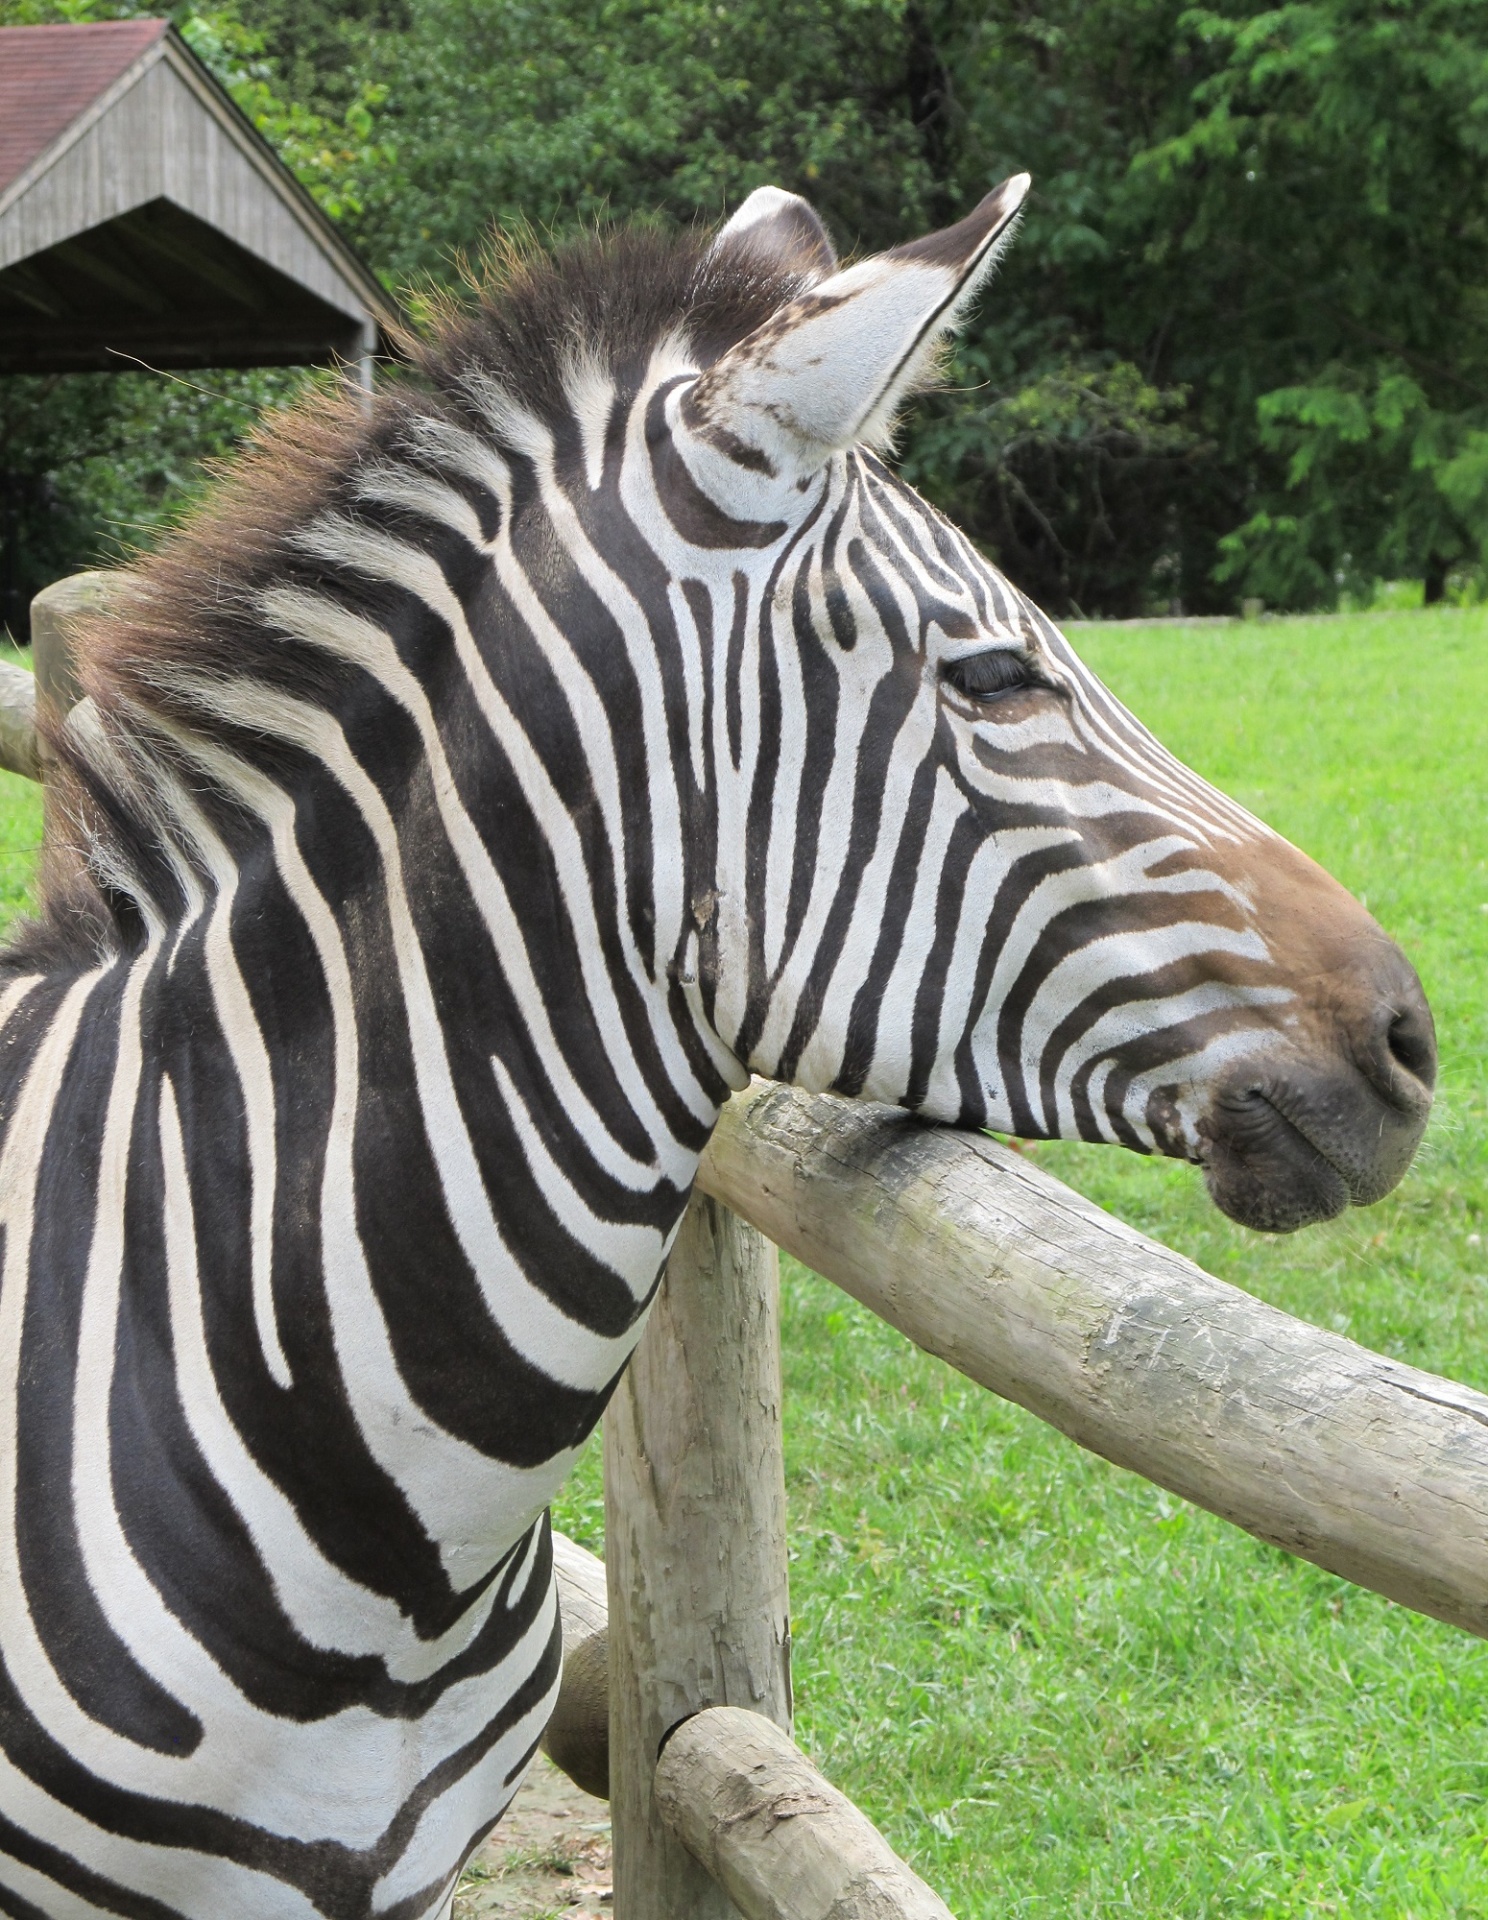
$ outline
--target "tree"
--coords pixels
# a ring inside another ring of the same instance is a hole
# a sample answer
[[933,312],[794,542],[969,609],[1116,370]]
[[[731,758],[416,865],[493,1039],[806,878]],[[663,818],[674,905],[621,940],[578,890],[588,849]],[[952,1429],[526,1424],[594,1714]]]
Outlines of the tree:
[[[808,194],[846,248],[887,246],[956,216],[1006,173],[1027,167],[1036,178],[1023,233],[952,362],[947,393],[921,403],[902,433],[903,469],[1056,614],[1222,609],[1253,593],[1282,606],[1326,605],[1395,575],[1421,577],[1430,597],[1488,576],[1488,201],[1488,18],[1478,0],[1215,0],[837,0],[318,0],[240,0],[177,18],[234,95],[389,282],[455,285],[492,225],[562,229],[603,218],[712,219],[765,180]],[[102,0],[0,0],[0,20],[43,8],[72,17],[143,10]]]
[[285,395],[293,378],[277,372],[196,373],[188,382],[164,374],[124,373],[0,378],[0,625],[23,643],[29,638],[29,602],[39,589],[81,566],[115,564],[156,537],[202,489],[203,461],[224,456],[247,434],[264,409]]
[[1113,218],[1143,249],[1126,295],[1134,329],[1163,334],[1164,376],[1191,384],[1219,458],[1245,485],[1246,514],[1218,540],[1217,578],[1288,604],[1329,603],[1341,585],[1358,589],[1387,574],[1417,575],[1438,598],[1450,569],[1481,564],[1488,531],[1488,344],[1482,324],[1488,305],[1488,22],[1475,0],[1314,0],[1267,8],[1190,9],[1178,21],[1178,43],[1200,72],[1188,121],[1137,155]]

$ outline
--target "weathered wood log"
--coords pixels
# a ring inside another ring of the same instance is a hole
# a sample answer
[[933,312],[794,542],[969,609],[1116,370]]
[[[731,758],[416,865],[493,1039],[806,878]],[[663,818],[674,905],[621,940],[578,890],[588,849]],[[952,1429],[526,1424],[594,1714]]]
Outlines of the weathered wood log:
[[41,780],[41,770],[35,721],[36,686],[33,674],[22,667],[0,661],[0,768],[32,780]]
[[76,659],[76,637],[80,625],[91,614],[106,610],[127,588],[129,576],[119,571],[97,570],[75,574],[56,581],[32,598],[30,608],[33,665],[40,710],[63,718],[80,698]]
[[556,1530],[552,1536],[563,1645],[563,1666],[558,1701],[541,1743],[547,1757],[585,1791],[600,1798],[609,1798],[609,1713],[607,1640],[608,1606],[605,1562]]
[[53,583],[32,599],[30,610],[35,691],[35,729],[32,742],[38,776],[43,782],[43,846],[38,878],[41,892],[61,901],[71,887],[81,881],[82,852],[62,815],[55,787],[48,783],[48,730],[88,703],[83,701],[78,669],[79,642],[87,619],[118,605],[131,588],[131,575],[122,570],[97,570],[75,574]]
[[1129,1228],[986,1136],[924,1127],[902,1113],[759,1083],[729,1103],[704,1160],[699,1183],[788,1250],[966,1376],[1030,1410],[1084,1446],[1301,1557],[1477,1635],[1488,1635],[1488,1396],[1382,1356],[1260,1302]]
[[735,1920],[734,1906],[659,1818],[651,1788],[662,1739],[678,1722],[709,1705],[741,1705],[790,1726],[789,1625],[778,1335],[778,1259],[774,1248],[720,1205],[699,1195],[688,1210],[644,1338],[605,1415],[606,1555],[609,1602],[610,1757],[616,1920]]
[[[666,1742],[655,1774],[654,1799],[661,1821],[750,1920],[949,1920],[946,1907],[896,1855],[865,1815],[828,1782],[774,1722],[740,1708],[708,1708],[683,1721]],[[564,1665],[558,1705],[541,1744],[550,1759],[588,1792],[608,1797],[607,1608],[605,1563],[557,1531],[552,1538],[563,1629]]]
[[664,1822],[726,1891],[745,1920],[952,1920],[948,1907],[892,1850],[871,1822],[821,1774],[778,1726],[758,1714],[727,1707],[708,1709],[683,1722],[669,1738],[656,1771],[655,1798]]

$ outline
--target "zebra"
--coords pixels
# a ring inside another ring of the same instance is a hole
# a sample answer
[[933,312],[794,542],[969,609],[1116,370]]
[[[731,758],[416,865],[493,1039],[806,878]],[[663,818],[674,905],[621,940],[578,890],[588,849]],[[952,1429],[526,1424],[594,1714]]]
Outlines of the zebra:
[[372,408],[324,393],[284,415],[86,638],[81,705],[55,730],[42,910],[0,963],[0,1913],[189,1920],[433,1920],[525,1773],[555,1699],[560,1647],[547,1510],[634,1348],[721,1104],[754,1074],[906,1107],[935,1122],[1114,1143],[1199,1163],[1221,1209],[1279,1231],[1376,1199],[1401,1177],[1425,1124],[1435,1063],[1430,1014],[1407,961],[1342,886],[1165,752],[1084,667],[1055,627],[885,464],[895,418],[994,267],[1029,185],[1017,176],[950,229],[844,267],[805,201],[763,188],[714,236],[621,228],[508,259],[476,303],[444,317]]

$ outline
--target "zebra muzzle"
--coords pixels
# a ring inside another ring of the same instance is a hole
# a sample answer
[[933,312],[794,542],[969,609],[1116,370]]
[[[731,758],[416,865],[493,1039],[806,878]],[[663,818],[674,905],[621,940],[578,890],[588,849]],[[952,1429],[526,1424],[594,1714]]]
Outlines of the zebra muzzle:
[[1279,1059],[1272,1053],[1256,1063],[1239,1062],[1216,1091],[1209,1117],[1200,1125],[1202,1162],[1212,1199],[1229,1216],[1258,1231],[1287,1232],[1337,1216],[1350,1206],[1372,1205],[1397,1186],[1412,1161],[1430,1113],[1436,1068],[1436,1044],[1431,1014],[1414,974],[1397,950],[1389,947],[1389,993],[1372,995],[1369,1013],[1347,1018],[1347,1000],[1321,1043]]

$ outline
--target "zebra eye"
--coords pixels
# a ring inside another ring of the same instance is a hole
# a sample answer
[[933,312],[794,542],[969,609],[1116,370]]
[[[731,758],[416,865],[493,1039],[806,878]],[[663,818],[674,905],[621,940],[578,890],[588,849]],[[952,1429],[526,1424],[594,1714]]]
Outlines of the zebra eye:
[[1006,694],[1041,684],[1037,671],[1025,654],[1008,649],[991,649],[946,662],[942,669],[942,678],[953,689],[967,699],[978,702],[991,702]]

